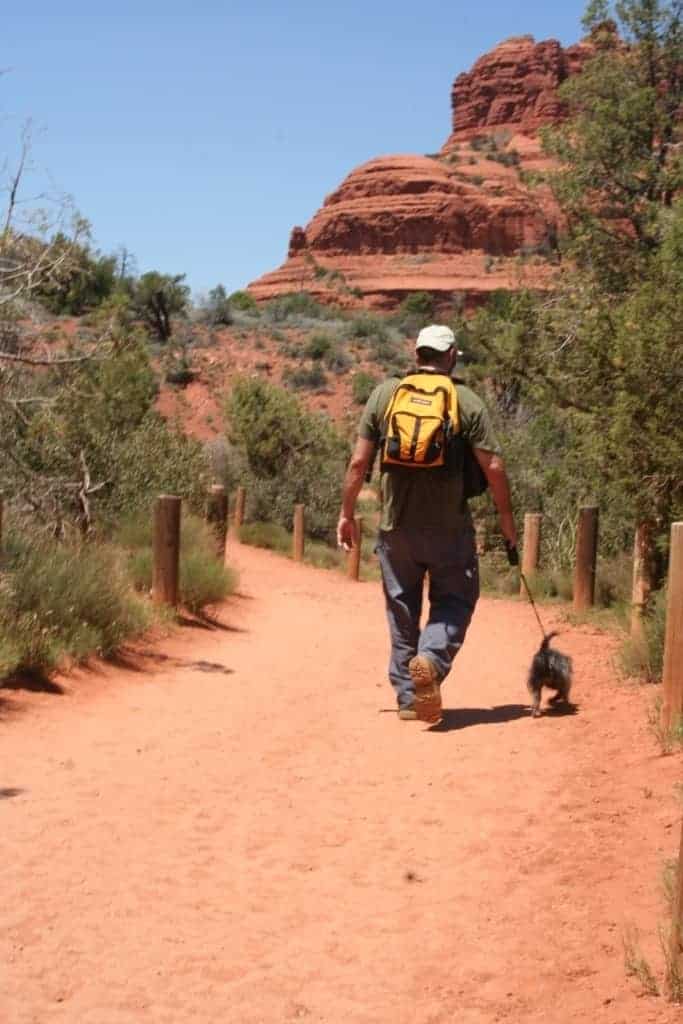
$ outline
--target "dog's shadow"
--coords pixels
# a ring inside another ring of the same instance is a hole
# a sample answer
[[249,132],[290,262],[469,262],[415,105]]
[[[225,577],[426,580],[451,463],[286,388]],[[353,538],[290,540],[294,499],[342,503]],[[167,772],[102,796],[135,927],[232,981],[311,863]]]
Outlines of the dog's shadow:
[[[523,704],[507,704],[486,708],[468,708],[444,709],[441,721],[430,727],[428,731],[436,733],[458,730],[480,725],[490,725],[501,724],[525,718],[531,718],[531,713],[529,705]],[[562,703],[564,704],[548,705],[543,711],[541,717],[557,717],[576,714],[578,710],[577,705]]]

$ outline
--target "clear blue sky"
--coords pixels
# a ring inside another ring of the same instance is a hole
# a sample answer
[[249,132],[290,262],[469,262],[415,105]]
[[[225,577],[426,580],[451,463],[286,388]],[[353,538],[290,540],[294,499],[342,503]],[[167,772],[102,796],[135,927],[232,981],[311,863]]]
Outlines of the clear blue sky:
[[450,129],[450,89],[454,77],[504,38],[527,33],[572,44],[580,38],[583,0],[549,4],[547,0],[485,1],[385,0],[331,4],[298,0],[287,3],[196,0],[190,7],[173,0],[122,0],[110,6],[88,0],[36,1],[4,11],[0,66],[11,70],[0,79],[0,166],[15,144],[22,120],[31,116],[37,128],[33,158],[58,187],[72,195],[81,213],[90,220],[97,245],[105,252],[124,244],[136,257],[139,271],[185,272],[195,292],[222,282],[232,291],[283,262],[292,225],[306,223],[324,199],[355,165],[384,153],[436,151]]

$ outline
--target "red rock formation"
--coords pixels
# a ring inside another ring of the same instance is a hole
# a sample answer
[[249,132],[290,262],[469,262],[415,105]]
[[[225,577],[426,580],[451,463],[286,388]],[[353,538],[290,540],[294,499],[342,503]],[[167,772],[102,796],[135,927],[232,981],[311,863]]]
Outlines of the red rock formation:
[[[519,170],[548,167],[536,135],[540,126],[558,121],[564,114],[556,89],[568,75],[578,72],[592,48],[584,43],[565,50],[556,40],[536,43],[530,35],[506,41],[476,62],[471,71],[458,76],[453,87],[453,131],[438,158],[399,155],[375,159],[355,169],[327,199],[305,229],[298,227],[292,230],[288,259],[282,267],[248,286],[258,301],[304,288],[324,301],[392,307],[407,292],[424,288],[443,295],[463,291],[472,305],[494,288],[519,278],[512,259],[535,252],[547,252],[557,237],[559,214],[547,188],[527,188]],[[539,266],[535,278],[541,285],[548,280],[547,268]]]
[[592,50],[588,44],[578,44],[565,50],[555,39],[537,43],[532,36],[522,36],[509,39],[478,60],[470,71],[457,76],[452,89],[453,133],[449,142],[465,138],[487,129],[506,127],[528,134],[534,134],[541,127],[561,120],[566,114],[557,94],[558,87],[571,75],[577,73]]

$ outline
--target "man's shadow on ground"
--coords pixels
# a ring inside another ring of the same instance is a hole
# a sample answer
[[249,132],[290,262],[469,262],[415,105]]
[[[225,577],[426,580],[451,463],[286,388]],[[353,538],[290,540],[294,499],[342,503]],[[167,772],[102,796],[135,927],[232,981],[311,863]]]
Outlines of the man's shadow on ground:
[[[524,718],[531,718],[530,705],[518,704],[507,704],[488,708],[468,708],[444,709],[441,722],[429,727],[428,731],[437,733],[463,729],[472,726],[492,724],[500,724]],[[576,714],[578,709],[576,705],[568,704],[549,705],[543,709],[542,717],[557,717]]]

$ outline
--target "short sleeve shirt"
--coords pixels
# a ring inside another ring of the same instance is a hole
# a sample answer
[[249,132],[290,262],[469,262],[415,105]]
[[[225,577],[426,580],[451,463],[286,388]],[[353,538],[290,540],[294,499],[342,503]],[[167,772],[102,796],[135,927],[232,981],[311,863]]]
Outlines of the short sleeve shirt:
[[[399,527],[430,529],[460,529],[471,525],[467,502],[463,495],[463,483],[460,477],[442,470],[418,469],[380,472],[381,505],[380,530],[391,530]],[[464,385],[456,383],[462,435],[473,448],[499,454],[500,448],[492,427],[487,409],[479,397]],[[398,378],[392,378],[377,386],[368,399],[359,423],[359,436],[379,446],[385,412],[398,382]]]

